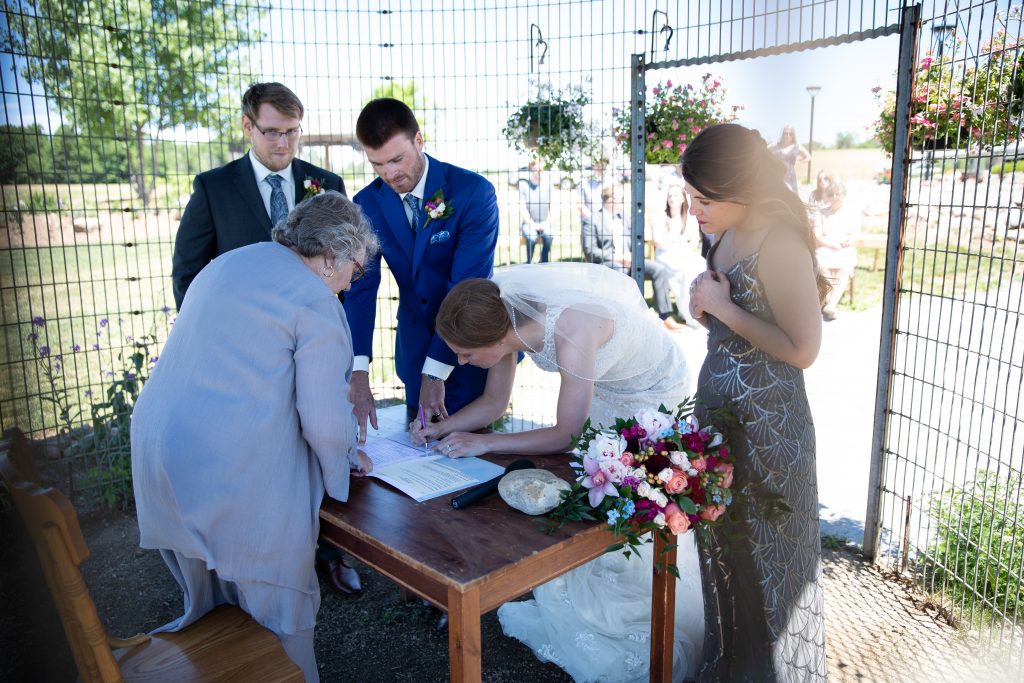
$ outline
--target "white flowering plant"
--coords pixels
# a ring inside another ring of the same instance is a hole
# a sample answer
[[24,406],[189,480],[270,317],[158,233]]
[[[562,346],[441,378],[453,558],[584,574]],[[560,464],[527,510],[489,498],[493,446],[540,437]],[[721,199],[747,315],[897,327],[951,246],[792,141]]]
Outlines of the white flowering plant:
[[558,90],[549,84],[539,84],[534,97],[519,107],[510,115],[502,132],[510,144],[518,151],[528,153],[539,160],[548,168],[556,168],[566,173],[583,169],[584,161],[594,154],[600,145],[599,137],[595,135],[584,114],[584,109],[590,102],[590,94],[582,86],[571,86]]

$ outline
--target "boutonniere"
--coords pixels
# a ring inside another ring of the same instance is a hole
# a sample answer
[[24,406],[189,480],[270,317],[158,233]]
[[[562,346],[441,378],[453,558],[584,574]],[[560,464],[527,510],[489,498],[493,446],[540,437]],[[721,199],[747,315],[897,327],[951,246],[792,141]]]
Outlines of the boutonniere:
[[307,177],[303,182],[303,186],[305,189],[303,200],[317,195],[325,191],[322,180]]
[[453,208],[444,197],[440,188],[432,197],[425,202],[424,209],[427,215],[427,219],[423,226],[425,227],[429,224],[431,220],[439,220],[447,218],[451,216],[453,212]]

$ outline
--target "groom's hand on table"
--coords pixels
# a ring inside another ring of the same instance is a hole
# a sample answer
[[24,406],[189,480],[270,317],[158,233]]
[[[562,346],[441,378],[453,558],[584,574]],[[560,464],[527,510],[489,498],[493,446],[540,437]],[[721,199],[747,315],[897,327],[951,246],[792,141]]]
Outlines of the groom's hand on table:
[[365,444],[367,436],[367,420],[376,431],[378,425],[373,394],[369,387],[368,371],[352,371],[350,383],[349,399],[353,406],[353,411],[357,419],[359,428],[359,444]]

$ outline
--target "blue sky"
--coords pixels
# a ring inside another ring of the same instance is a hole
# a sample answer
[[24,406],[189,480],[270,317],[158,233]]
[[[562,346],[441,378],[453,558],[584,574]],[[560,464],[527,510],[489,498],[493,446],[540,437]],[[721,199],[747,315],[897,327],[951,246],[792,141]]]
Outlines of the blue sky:
[[[334,132],[351,133],[357,113],[374,88],[388,81],[416,80],[436,108],[428,125],[434,150],[450,161],[470,166],[515,163],[500,131],[511,110],[528,97],[538,78],[556,85],[583,84],[593,95],[588,114],[605,130],[610,129],[612,109],[628,104],[629,55],[647,50],[653,11],[668,11],[672,25],[696,27],[678,32],[666,59],[714,52],[727,39],[731,50],[761,47],[775,0],[721,4],[658,0],[522,3],[477,4],[468,0],[394,0],[385,14],[376,0],[348,0],[340,11],[321,0],[285,0],[265,16],[264,31],[270,38],[253,53],[252,62],[259,80],[282,80],[297,92],[311,112],[331,113]],[[649,86],[667,79],[696,82],[705,71],[721,76],[728,90],[728,103],[744,105],[740,122],[760,130],[767,139],[775,139],[786,124],[795,126],[800,141],[807,142],[810,107],[807,85],[819,85],[814,124],[816,141],[833,144],[839,132],[850,132],[863,141],[878,111],[871,87],[893,87],[899,39],[895,36],[776,56],[647,73]],[[850,4],[861,12],[882,9],[866,19],[833,16],[842,3],[810,3],[806,10],[810,27],[774,26],[770,29],[803,41],[893,22],[892,0],[867,0]],[[3,116],[14,123],[46,119],[44,98],[13,95],[30,91],[25,83],[14,84],[10,55],[0,55],[6,107]],[[751,6],[768,19],[753,19],[736,37],[704,36],[700,27],[716,20],[715,11],[748,11]],[[536,34],[533,25],[542,32],[549,49],[544,65],[530,64],[529,50]],[[922,36],[922,51],[931,46],[928,26]]]

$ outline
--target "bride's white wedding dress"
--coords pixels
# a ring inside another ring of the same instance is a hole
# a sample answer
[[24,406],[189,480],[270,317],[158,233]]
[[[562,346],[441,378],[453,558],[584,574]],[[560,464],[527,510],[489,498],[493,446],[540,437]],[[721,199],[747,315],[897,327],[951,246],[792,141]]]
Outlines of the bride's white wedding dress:
[[[643,408],[655,409],[662,404],[671,409],[684,399],[691,384],[683,352],[643,300],[631,279],[601,265],[560,263],[517,267],[494,274],[504,300],[517,311],[544,321],[545,347],[529,354],[542,370],[559,371],[555,348],[557,318],[568,307],[596,312],[600,309],[615,322],[613,335],[597,353],[594,390],[590,414],[593,425],[612,425],[616,417],[628,417]],[[649,674],[652,561],[652,545],[645,544],[638,557],[625,558],[621,553],[606,554],[535,589],[533,600],[507,603],[499,608],[498,617],[505,633],[526,643],[541,660],[554,662],[579,682],[647,681]],[[699,661],[705,626],[698,561],[692,532],[679,538],[677,565],[681,577],[677,584],[673,680],[691,677]]]

